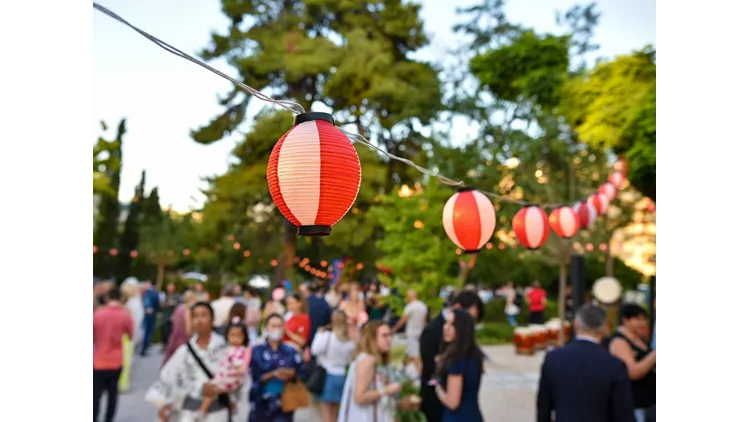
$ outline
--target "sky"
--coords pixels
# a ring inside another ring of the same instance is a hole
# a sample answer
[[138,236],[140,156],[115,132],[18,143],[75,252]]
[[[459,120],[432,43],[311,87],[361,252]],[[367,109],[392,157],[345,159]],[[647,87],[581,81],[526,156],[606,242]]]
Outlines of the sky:
[[[99,135],[111,140],[120,118],[127,118],[127,131],[123,143],[123,164],[119,197],[122,203],[129,202],[142,170],[146,170],[147,190],[158,185],[162,206],[183,212],[199,208],[205,199],[199,190],[205,187],[203,177],[221,174],[227,169],[231,151],[240,136],[234,135],[211,145],[199,145],[190,138],[190,130],[206,123],[221,112],[216,97],[230,91],[231,83],[196,65],[169,53],[124,25],[94,9],[94,108],[93,131],[88,141],[93,143]],[[183,0],[161,0],[157,2],[144,0],[114,1],[100,0],[99,4],[108,8],[132,24],[191,55],[208,45],[211,32],[225,33],[229,22],[220,11],[220,0],[206,0],[187,3]],[[597,2],[601,16],[593,41],[601,46],[595,56],[611,58],[651,44],[656,46],[655,0],[605,0]],[[423,2],[422,17],[432,45],[418,55],[423,59],[436,58],[449,47],[455,47],[459,41],[451,29],[458,20],[455,7],[473,3],[469,0],[431,0]],[[506,0],[506,15],[510,21],[531,27],[540,32],[561,32],[555,21],[555,10],[563,11],[580,2],[572,0]],[[216,61],[208,64],[231,76],[236,74],[226,63]],[[254,100],[250,113],[257,111],[263,104]],[[105,121],[110,129],[102,133],[100,121]]]

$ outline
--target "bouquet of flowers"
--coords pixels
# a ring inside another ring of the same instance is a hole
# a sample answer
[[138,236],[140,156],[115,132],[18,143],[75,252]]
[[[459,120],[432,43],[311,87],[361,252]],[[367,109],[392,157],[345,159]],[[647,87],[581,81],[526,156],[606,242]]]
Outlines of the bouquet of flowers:
[[418,376],[416,379],[408,374],[400,365],[391,365],[387,368],[389,372],[389,377],[392,382],[398,382],[402,383],[402,391],[398,400],[398,405],[395,410],[396,419],[395,422],[426,422],[426,417],[420,410],[421,400],[419,388],[420,388],[420,382]]

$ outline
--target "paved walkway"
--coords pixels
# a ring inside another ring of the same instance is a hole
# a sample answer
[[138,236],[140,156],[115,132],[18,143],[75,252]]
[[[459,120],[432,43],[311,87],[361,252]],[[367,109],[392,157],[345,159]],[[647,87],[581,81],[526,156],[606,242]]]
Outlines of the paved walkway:
[[[539,353],[533,356],[516,356],[511,346],[492,346],[483,348],[489,359],[498,365],[487,364],[480,394],[480,405],[486,422],[524,422],[533,420],[535,413],[535,397],[539,373],[543,354]],[[145,392],[156,377],[161,363],[162,355],[156,352],[160,346],[155,346],[151,355],[144,358],[135,357],[132,371],[131,392],[120,396],[116,422],[156,422],[156,407],[144,401]],[[319,422],[320,418],[316,409],[312,407],[298,412],[295,416],[295,420],[301,422]],[[247,420],[247,403],[240,403],[239,414],[233,420],[243,422]],[[102,400],[102,411],[103,413],[106,399]]]

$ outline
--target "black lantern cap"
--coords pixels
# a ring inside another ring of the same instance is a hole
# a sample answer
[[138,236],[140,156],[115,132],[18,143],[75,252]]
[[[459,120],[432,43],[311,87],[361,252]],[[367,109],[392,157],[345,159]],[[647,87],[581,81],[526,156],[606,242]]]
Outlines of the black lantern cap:
[[331,231],[331,227],[323,225],[307,225],[303,226],[299,226],[297,230],[297,234],[301,236],[321,237],[330,235]]
[[330,122],[331,124],[335,124],[334,119],[332,115],[328,113],[318,112],[307,112],[305,113],[299,114],[295,116],[294,123],[295,126],[302,123],[310,121],[321,120]]
[[461,192],[472,191],[476,190],[476,188],[472,186],[464,186],[466,187],[461,187],[457,189],[458,194],[459,193]]

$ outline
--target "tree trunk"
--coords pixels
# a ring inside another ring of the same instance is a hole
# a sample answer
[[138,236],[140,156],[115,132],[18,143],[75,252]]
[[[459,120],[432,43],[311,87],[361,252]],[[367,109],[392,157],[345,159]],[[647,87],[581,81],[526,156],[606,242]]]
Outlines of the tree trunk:
[[461,286],[465,287],[468,276],[471,270],[474,267],[477,257],[474,253],[468,261],[459,261],[459,265],[460,269],[459,274],[459,278]]
[[566,302],[565,293],[567,281],[567,265],[565,264],[560,266],[559,292],[558,313],[558,317],[560,321],[561,325],[559,333],[559,346],[564,346],[566,342],[564,326],[566,319],[565,321]]
[[165,264],[157,264],[156,290],[161,291],[165,275]]
[[292,223],[285,219],[284,219],[282,224],[284,228],[283,241],[283,249],[281,255],[279,256],[278,263],[274,276],[274,280],[275,285],[279,285],[285,279],[288,272],[293,264],[296,251],[296,227]]
[[605,272],[605,276],[609,277],[613,277],[614,275],[614,259],[611,253],[611,249],[608,245],[606,256]]

